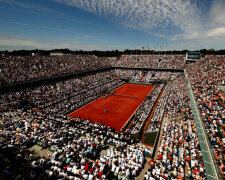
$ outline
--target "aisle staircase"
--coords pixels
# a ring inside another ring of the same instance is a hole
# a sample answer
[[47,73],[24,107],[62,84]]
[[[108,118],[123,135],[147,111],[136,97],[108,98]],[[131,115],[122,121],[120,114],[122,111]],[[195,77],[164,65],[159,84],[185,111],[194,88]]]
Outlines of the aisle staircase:
[[208,138],[207,132],[206,132],[204,124],[200,114],[200,111],[197,105],[197,103],[194,96],[193,91],[190,84],[188,76],[186,72],[186,70],[184,70],[186,81],[187,79],[187,84],[190,100],[191,107],[193,112],[194,118],[199,140],[202,154],[203,159],[207,177],[208,180],[212,179],[213,180],[217,180],[222,179],[215,159],[214,160],[214,155],[213,150],[211,146],[211,144]]
[[146,73],[142,72],[142,76],[140,80],[142,82],[144,78],[148,73],[149,72]]

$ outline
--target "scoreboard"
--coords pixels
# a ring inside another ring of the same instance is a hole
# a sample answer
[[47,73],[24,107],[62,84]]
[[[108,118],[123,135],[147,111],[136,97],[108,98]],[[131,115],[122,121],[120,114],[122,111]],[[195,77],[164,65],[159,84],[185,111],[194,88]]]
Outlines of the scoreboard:
[[188,52],[187,55],[187,60],[190,59],[197,60],[201,58],[200,52],[199,51],[195,51],[193,52]]
[[197,61],[201,59],[201,55],[199,51],[190,51],[186,53],[185,63],[187,64],[196,62]]

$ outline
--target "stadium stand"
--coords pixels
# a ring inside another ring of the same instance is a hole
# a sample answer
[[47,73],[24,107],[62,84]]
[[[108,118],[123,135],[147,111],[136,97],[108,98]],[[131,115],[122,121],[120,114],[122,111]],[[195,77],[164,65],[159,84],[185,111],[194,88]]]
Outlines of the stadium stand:
[[164,68],[175,69],[179,69],[184,67],[184,56],[180,55],[171,55],[173,56],[167,55],[123,55],[115,65],[115,66],[120,67],[137,67],[156,68]]
[[219,168],[221,172],[223,179],[225,176],[224,159],[225,145],[225,137],[224,139],[225,131],[224,123],[225,118],[224,99],[225,99],[224,92],[219,86],[223,85],[224,79],[225,69],[224,71],[225,65],[224,56],[210,56],[197,62],[195,66],[190,66],[187,70],[195,97],[197,101],[204,124],[208,134],[208,137],[211,142],[216,160],[218,161]]
[[[0,173],[3,178],[16,179],[131,179],[135,178],[148,180],[159,179],[209,179],[214,177],[214,179],[225,178],[225,125],[225,96],[224,92],[225,78],[225,56],[208,56],[193,64],[185,65],[183,55],[142,55],[123,55],[120,60],[77,55],[76,56],[42,57],[1,57],[0,62],[2,85],[6,82],[15,83],[38,79],[43,79],[55,76],[62,76],[66,74],[80,72],[81,74],[62,80],[27,86],[18,89],[14,88],[0,92],[0,156],[1,166]],[[129,79],[129,82],[147,83],[155,87],[138,108],[135,113],[134,117],[127,128],[118,132],[114,129],[101,123],[94,123],[89,120],[68,117],[67,114],[91,102],[126,83],[124,79]],[[213,160],[211,161],[220,172],[208,169],[203,146],[198,129],[198,123],[196,119],[196,108],[200,110],[200,115],[206,130],[210,144],[213,150]],[[142,134],[157,133],[154,147],[146,144]],[[34,157],[34,153],[30,148],[36,145],[40,146],[42,150],[48,150],[48,154],[39,158]],[[191,96],[186,82],[190,82],[194,97]],[[196,99],[198,106],[193,108],[192,98]],[[185,69],[185,73],[173,69]],[[144,126],[148,127],[141,135]],[[134,134],[139,134],[138,138],[134,138]],[[100,71],[93,71],[100,68],[104,68]],[[82,74],[83,71],[89,71],[88,73]],[[162,67],[167,69],[162,71]]]
[[[165,114],[170,120],[166,122],[164,126],[160,144],[157,151],[158,156],[155,160],[150,163],[150,168],[146,174],[146,179],[155,178],[160,178],[161,175],[165,179],[183,179],[183,177],[196,179],[205,178],[206,176],[204,168],[204,164],[201,155],[201,151],[197,134],[195,127],[195,123],[193,119],[193,115],[191,110],[189,98],[187,88],[185,88],[185,79],[183,75],[178,78],[168,85],[168,89],[164,91],[164,93],[152,119],[151,118],[152,123],[158,123],[158,130],[164,113],[163,108],[167,102],[168,106],[165,110]],[[147,130],[148,132],[151,127],[151,122]],[[167,95],[169,90],[170,93],[169,96]],[[168,98],[168,101],[165,100]],[[159,110],[161,107],[161,111]]]
[[109,62],[103,58],[98,58],[94,56],[90,55],[83,56],[81,55],[77,55],[73,56],[42,56],[22,57],[18,56],[8,57],[1,57],[0,61],[1,73],[3,75],[4,79],[11,83],[44,78],[48,77],[61,75],[71,73],[96,69],[110,66]]
[[158,96],[162,89],[163,85],[160,86],[155,88],[151,93],[148,98],[146,98],[142,105],[139,108],[136,112],[136,114],[134,120],[131,125],[126,131],[127,132],[129,132],[131,134],[136,134],[140,132],[141,128],[142,128],[145,121],[148,116],[148,115],[152,109],[153,106]]
[[121,79],[125,79],[129,77],[130,80],[134,82],[144,82],[148,83],[154,81],[154,80],[161,81],[167,81],[168,79],[173,80],[179,75],[179,72],[163,71],[152,71],[152,70],[145,72],[147,71],[141,70],[134,70],[120,69],[116,69],[115,72]]

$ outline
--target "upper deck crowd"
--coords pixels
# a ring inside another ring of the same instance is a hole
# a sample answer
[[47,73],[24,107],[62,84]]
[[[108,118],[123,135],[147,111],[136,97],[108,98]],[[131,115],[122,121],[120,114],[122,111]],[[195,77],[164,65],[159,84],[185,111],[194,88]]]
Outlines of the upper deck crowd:
[[181,55],[171,55],[173,56],[165,55],[146,55],[142,56],[132,55],[124,55],[118,60],[110,58],[98,58],[93,55],[70,55],[65,56],[18,56],[0,57],[0,84],[4,82],[13,83],[31,80],[35,80],[57,76],[61,76],[66,74],[82,72],[83,71],[94,70],[102,68],[114,66],[125,67],[140,67],[157,68],[180,69],[184,67],[184,57]]

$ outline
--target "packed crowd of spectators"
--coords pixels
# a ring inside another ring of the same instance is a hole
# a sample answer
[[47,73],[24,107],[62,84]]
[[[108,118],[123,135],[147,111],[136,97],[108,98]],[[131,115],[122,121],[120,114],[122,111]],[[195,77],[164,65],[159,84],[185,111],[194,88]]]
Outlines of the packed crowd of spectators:
[[136,82],[141,81],[142,78],[144,74],[144,72],[140,70],[135,70],[119,69],[115,69],[115,73],[119,78],[126,79],[130,79],[132,81]]
[[166,114],[169,118],[179,117],[184,115],[185,114],[189,114],[190,107],[189,100],[189,96],[186,84],[186,80],[183,74],[181,76],[173,81],[171,85],[173,87],[170,89],[170,93],[168,98],[167,105],[165,110]]
[[187,67],[187,71],[192,87],[193,91],[199,107],[201,115],[207,131],[209,139],[211,142],[212,147],[214,151],[215,157],[217,161],[223,178],[225,178],[225,118],[225,92],[219,86],[224,85],[225,77],[225,56],[209,56],[194,64]]
[[184,67],[184,56],[182,55],[141,55],[123,55],[115,65],[115,66],[120,67],[136,67],[155,68],[161,68],[176,69],[180,69]]
[[[108,179],[119,176],[123,178],[130,179],[136,177],[142,169],[145,162],[145,153],[151,153],[150,149],[134,143],[128,134],[116,133],[114,129],[103,125],[64,116],[51,116],[35,111],[20,109],[15,111],[0,113],[1,117],[1,128],[0,139],[1,137],[0,152],[5,155],[1,157],[1,173],[5,178],[14,179],[26,178],[31,179],[46,178],[59,179],[63,178],[70,179]],[[43,149],[53,149],[54,152],[52,156],[48,155],[37,160],[33,158],[33,152],[27,149],[36,144],[41,145]],[[101,155],[101,150],[107,149],[106,153]],[[108,144],[113,144],[110,149]],[[31,163],[22,161],[25,159]]]
[[7,82],[11,83],[39,79],[48,77],[55,76],[83,71],[96,69],[110,66],[110,61],[104,58],[98,58],[92,55],[77,55],[71,56],[66,56],[23,56],[1,57],[0,60],[0,73]]
[[139,70],[135,70],[119,69],[115,69],[115,74],[121,78],[126,79],[130,79],[130,81],[137,82],[141,82],[148,83],[154,81],[163,81],[174,80],[178,75],[179,77],[180,72],[162,71],[157,71],[149,70],[151,71]]
[[126,131],[127,133],[132,134],[137,134],[141,131],[140,130],[147,119],[149,114],[151,111],[162,89],[164,85],[165,84],[161,84],[161,85],[155,87],[140,106],[136,112],[135,115],[134,119],[132,123],[128,129]]
[[[124,176],[127,179],[133,179],[139,175],[139,174],[144,167],[145,161],[145,157],[143,152],[145,152],[144,148],[142,147],[133,145],[129,145],[125,148],[120,148],[122,147],[114,148],[110,148],[105,154],[100,157],[100,161],[103,163],[107,163],[111,169],[111,172],[113,172],[115,177],[119,179],[123,179]],[[114,176],[113,175],[112,174],[109,179]]]
[[[1,94],[2,101],[0,114],[1,118],[1,134],[0,132],[1,145],[0,150],[2,154],[7,154],[8,156],[1,157],[3,162],[2,174],[7,178],[11,178],[15,179],[25,177],[29,179],[44,178],[48,177],[54,179],[60,178],[73,179],[108,179],[114,177],[119,177],[125,179],[135,178],[140,172],[144,166],[145,160],[144,154],[151,154],[151,149],[142,146],[136,145],[136,141],[133,141],[128,134],[116,133],[114,129],[101,125],[78,119],[74,119],[63,116],[64,112],[72,109],[79,105],[79,101],[72,101],[78,99],[84,103],[90,98],[94,99],[97,95],[101,95],[104,89],[110,90],[120,86],[123,82],[116,78],[113,71],[103,71],[105,72],[96,73],[46,85],[47,84],[36,87],[25,88],[24,90],[8,92]],[[27,149],[36,144],[41,146],[45,149],[50,149],[54,151],[53,156],[42,157],[38,160],[32,160],[33,153]],[[38,108],[34,110],[24,109],[20,102],[28,99],[32,105]],[[100,156],[100,152],[108,147],[108,142],[115,147],[108,150],[107,153]],[[95,159],[90,162],[89,158]],[[26,171],[22,170],[26,166]],[[22,161],[25,159],[30,161]],[[10,153],[14,154],[11,157]]]
[[171,80],[171,81],[175,79],[175,78],[181,74],[180,72],[176,72],[164,71],[148,71],[145,75],[142,80],[144,82],[150,82],[155,80],[156,81],[166,81]]
[[194,120],[187,119],[187,121],[179,120],[181,121],[172,120],[169,122],[167,122],[163,130],[162,140],[158,149],[158,155],[157,160],[153,159],[150,163],[150,167],[148,171],[147,171],[145,175],[145,179],[149,179],[153,178],[160,179],[160,178],[165,179],[177,179],[181,180],[186,179],[206,179],[204,164],[202,158],[200,147],[195,126]]
[[[120,78],[129,78],[133,81],[149,82],[153,80],[171,80],[166,86],[146,130],[149,133],[160,131],[160,125],[165,115],[168,120],[162,128],[162,135],[157,153],[157,158],[151,160],[149,169],[145,175],[145,180],[160,179],[206,179],[206,175],[197,133],[191,108],[186,79],[183,74],[164,71],[148,71],[116,69],[117,70],[102,71],[54,83],[41,85],[36,87],[27,87],[22,90],[0,93],[0,153],[5,155],[0,155],[1,167],[0,173],[6,178],[17,179],[24,177],[28,179],[42,179],[46,177],[54,179],[109,179],[113,178],[122,179],[133,179],[138,176],[145,163],[145,154],[152,154],[151,150],[131,138],[129,134],[137,134],[151,111],[164,85],[156,86],[137,111],[131,125],[125,133],[117,132],[113,129],[102,124],[96,124],[87,120],[75,119],[64,116],[64,114],[87,103],[108,91],[116,88],[124,83]],[[223,178],[225,178],[225,97],[224,91],[220,88],[225,84],[225,65],[224,56],[209,56],[192,65],[188,65],[186,69],[210,140]],[[65,56],[61,57],[17,57],[2,58],[0,62],[0,73],[10,82],[16,82],[57,75],[78,71],[94,69],[109,66],[105,60],[100,60],[93,56]],[[117,66],[140,67],[183,68],[183,56],[161,56],[155,55],[137,56],[124,56],[117,62]],[[33,153],[28,149],[36,144],[54,152],[52,156],[41,157],[37,160],[33,159]],[[31,111],[30,107],[38,107]],[[113,63],[117,61],[112,58]]]
[[156,55],[155,57],[152,55],[122,55],[120,59],[119,60],[118,62],[117,60],[116,66],[123,67],[157,67],[158,65],[158,59]]
[[124,55],[118,60],[115,58],[98,58],[93,55],[65,55],[63,56],[17,56],[1,57],[0,62],[0,85],[4,83],[13,83],[25,81],[34,80],[56,76],[59,76],[71,73],[76,73],[82,71],[93,70],[95,69],[109,67],[113,65],[115,66],[136,67],[159,68],[179,69],[184,67],[184,60],[182,55],[172,55],[174,56],[166,55]]
[[57,114],[64,114],[67,112],[87,103],[88,102],[94,99],[103,93],[103,89],[113,89],[117,87],[123,83],[123,82],[119,80],[112,75],[112,71],[105,71],[75,78],[50,84],[46,84],[36,87],[31,88],[27,88],[23,90],[14,92],[6,92],[0,95],[3,102],[0,106],[0,111],[5,111],[10,108],[17,108],[21,106],[21,102],[26,101],[43,111],[47,113],[56,115]]
[[145,179],[149,180],[153,178],[158,179],[198,179],[206,179],[206,175],[199,142],[196,128],[195,127],[195,122],[193,119],[193,114],[191,110],[189,97],[184,76],[182,76],[174,80],[172,84],[167,86],[171,86],[170,93],[167,103],[168,105],[164,112],[169,119],[162,128],[163,131],[159,147],[157,150],[157,158],[151,160],[149,168],[145,175]]
[[167,101],[170,91],[171,85],[169,84],[170,85],[166,85],[163,92],[162,91],[162,95],[153,114],[153,115],[150,120],[149,124],[145,132],[146,133],[158,132],[160,129],[160,125],[162,121],[164,113],[165,107],[167,103]]

